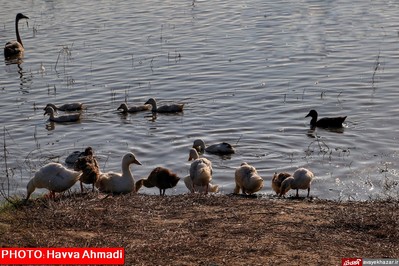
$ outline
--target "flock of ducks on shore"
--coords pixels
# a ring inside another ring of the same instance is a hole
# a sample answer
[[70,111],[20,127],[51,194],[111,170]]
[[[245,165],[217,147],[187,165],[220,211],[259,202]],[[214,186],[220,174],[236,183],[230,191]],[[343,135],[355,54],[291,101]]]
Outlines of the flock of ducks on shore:
[[[127,153],[122,157],[121,166],[122,173],[110,172],[102,173],[96,160],[91,147],[87,147],[83,153],[76,160],[74,164],[74,170],[71,170],[59,163],[49,163],[38,170],[29,182],[27,186],[27,201],[35,188],[47,188],[50,192],[50,198],[54,198],[56,192],[62,192],[71,188],[76,182],[80,181],[81,191],[83,193],[84,189],[82,184],[92,184],[92,192],[96,186],[100,192],[116,194],[136,192],[143,186],[148,188],[157,187],[161,196],[165,196],[165,190],[176,186],[180,179],[178,176],[169,169],[162,167],[157,167],[153,169],[147,177],[136,182],[130,169],[130,164],[142,165],[131,152]],[[189,161],[193,161],[190,166],[189,175],[184,178],[184,182],[188,190],[192,193],[198,192],[201,193],[218,192],[219,186],[211,184],[213,172],[211,161],[205,158],[200,156],[195,148],[189,149]],[[303,168],[299,168],[292,175],[288,173],[275,173],[273,177],[271,186],[278,196],[283,196],[291,189],[297,189],[296,197],[298,197],[298,189],[307,189],[309,197],[311,183],[314,175],[310,170]],[[235,185],[234,194],[238,194],[251,195],[262,189],[264,185],[264,181],[255,168],[244,161],[235,171]],[[218,150],[218,154],[234,153],[234,150]]]
[[[49,163],[37,171],[27,186],[27,201],[35,188],[47,188],[50,192],[50,197],[54,198],[55,192],[62,192],[71,188],[76,182],[80,181],[81,192],[85,191],[82,184],[92,184],[92,192],[96,187],[101,192],[114,194],[136,192],[143,186],[148,188],[157,187],[161,196],[165,195],[166,189],[175,187],[180,179],[175,173],[165,167],[155,167],[147,177],[136,182],[130,169],[130,164],[142,165],[136,158],[133,153],[127,153],[122,157],[121,166],[122,173],[109,172],[102,173],[91,147],[87,147],[84,152],[75,152],[66,158],[66,164],[73,164],[73,171],[59,163]],[[189,151],[189,161],[193,161],[190,166],[190,174],[183,179],[188,190],[192,193],[198,192],[207,194],[209,192],[218,192],[219,186],[211,183],[213,172],[212,163],[209,159],[199,156],[206,152],[221,155],[235,154],[235,149],[231,144],[224,142],[207,146],[202,139],[196,139]],[[307,197],[310,197],[310,189],[314,174],[306,168],[299,168],[292,174],[284,172],[274,174],[271,185],[277,196],[283,196],[291,189],[296,189],[296,197],[299,197],[299,189],[308,189]],[[235,183],[234,194],[252,195],[262,189],[264,185],[264,181],[255,168],[244,161],[235,171]],[[318,113],[312,109],[306,117],[312,117],[310,127],[334,128],[341,127],[347,117],[318,118]],[[149,110],[162,110],[166,112],[173,110],[183,110],[183,105],[176,104],[166,105],[158,108],[154,99],[152,98],[143,105],[130,108],[124,103],[118,108],[125,112],[131,110],[135,112]],[[80,103],[58,106],[49,103],[44,109],[46,114],[50,114],[50,119],[54,119],[53,113],[58,110],[68,111],[73,110],[80,110],[84,107]],[[63,122],[62,115],[55,122]]]
[[[125,193],[136,192],[143,186],[150,188],[157,187],[161,195],[165,195],[166,189],[175,187],[180,179],[177,175],[167,168],[159,167],[154,168],[147,178],[136,182],[130,170],[130,164],[141,165],[133,153],[127,153],[122,157],[121,166],[122,173],[109,172],[102,173],[96,160],[91,147],[87,147],[83,153],[76,152],[65,161],[74,165],[74,171],[58,163],[50,163],[39,169],[28,183],[26,200],[28,200],[36,188],[47,188],[50,192],[50,197],[54,198],[56,192],[62,192],[71,188],[76,182],[80,181],[81,192],[85,191],[82,184],[92,184],[92,191],[97,187],[100,192],[109,193]],[[190,167],[190,174],[184,178],[184,183],[190,192],[218,192],[219,186],[211,184],[213,172],[211,160],[198,156],[204,152],[222,155],[235,153],[235,149],[229,144],[224,142],[217,144],[206,146],[203,140],[199,139],[194,141],[193,146],[189,152],[189,161],[193,160]],[[278,196],[283,196],[291,189],[296,189],[296,196],[299,196],[298,189],[308,189],[307,198],[310,193],[310,188],[314,175],[309,169],[299,168],[293,174],[287,173],[275,173],[272,179],[271,186]],[[235,171],[235,183],[234,194],[241,193],[251,195],[263,188],[263,179],[254,167],[244,161]],[[171,104],[158,106],[155,99],[151,98],[142,105],[128,107],[127,103],[122,103],[117,109],[124,113],[131,113],[145,111],[151,111],[157,113],[174,113],[183,111],[184,104]],[[54,116],[59,111],[80,111],[84,108],[82,103],[74,103],[57,106],[50,103],[44,109],[44,115],[49,115],[49,120],[53,122],[75,122],[80,120],[81,113],[77,113]],[[30,19],[24,15],[18,12],[15,22],[15,28],[17,40],[7,42],[4,48],[4,55],[6,59],[16,58],[23,56],[24,49],[17,25],[21,19]],[[315,110],[311,110],[306,117],[311,117],[310,124],[311,128],[319,127],[324,128],[340,128],[347,117],[318,118],[318,114]]]

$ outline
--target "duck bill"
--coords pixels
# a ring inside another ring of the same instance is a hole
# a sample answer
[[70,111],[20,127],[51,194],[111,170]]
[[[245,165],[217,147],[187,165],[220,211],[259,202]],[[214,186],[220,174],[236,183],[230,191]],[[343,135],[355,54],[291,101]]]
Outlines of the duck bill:
[[142,165],[141,161],[140,163],[136,158],[133,163],[137,164],[138,165]]
[[22,15],[22,18],[27,19],[28,19],[30,18],[24,15]]

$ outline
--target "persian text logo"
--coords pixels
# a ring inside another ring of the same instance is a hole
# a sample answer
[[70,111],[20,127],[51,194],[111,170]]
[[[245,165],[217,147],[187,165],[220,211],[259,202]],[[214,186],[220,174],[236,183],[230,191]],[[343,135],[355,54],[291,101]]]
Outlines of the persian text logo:
[[363,264],[362,258],[343,258],[342,261],[342,266],[362,266]]

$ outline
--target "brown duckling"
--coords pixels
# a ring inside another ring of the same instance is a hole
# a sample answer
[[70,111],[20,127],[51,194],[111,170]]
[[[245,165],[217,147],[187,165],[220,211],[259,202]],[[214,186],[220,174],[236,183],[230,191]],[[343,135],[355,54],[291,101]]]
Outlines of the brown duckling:
[[286,178],[291,176],[292,175],[286,172],[279,173],[275,172],[272,179],[272,185],[271,185],[273,190],[275,191],[277,195],[279,195],[281,191],[281,184]]
[[162,167],[155,167],[157,168],[153,169],[147,179],[142,179],[136,182],[136,193],[143,185],[148,188],[155,187],[159,188],[160,194],[162,196],[164,196],[167,188],[172,188],[176,186],[180,178],[174,173],[170,170],[166,168]]
[[94,191],[94,186],[98,179],[101,173],[98,163],[94,156],[92,147],[87,147],[84,152],[82,156],[78,158],[74,165],[74,170],[77,171],[82,171],[82,176],[81,174],[80,181],[81,191],[83,194],[83,183],[88,184],[92,184],[92,191]]

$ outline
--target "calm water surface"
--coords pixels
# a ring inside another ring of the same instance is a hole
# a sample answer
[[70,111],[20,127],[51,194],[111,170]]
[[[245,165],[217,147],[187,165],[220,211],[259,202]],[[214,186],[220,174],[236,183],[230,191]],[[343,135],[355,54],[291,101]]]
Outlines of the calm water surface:
[[[399,5],[396,1],[327,1],[323,0],[301,1],[263,1],[259,0],[237,1],[133,1],[86,1],[1,1],[0,39],[3,44],[15,37],[14,21],[16,13],[21,12],[30,17],[28,24],[21,20],[20,31],[26,51],[22,64],[0,64],[0,112],[2,147],[0,162],[2,192],[23,195],[28,181],[38,168],[50,161],[63,161],[70,152],[93,146],[104,171],[119,171],[122,154],[132,150],[144,165],[131,167],[136,179],[144,177],[156,166],[168,167],[183,177],[189,173],[188,151],[194,139],[202,138],[208,143],[227,141],[236,146],[237,153],[229,158],[207,155],[214,165],[214,182],[220,185],[223,193],[231,193],[234,187],[234,170],[244,161],[254,165],[265,180],[264,194],[272,194],[270,183],[274,171],[293,171],[299,167],[308,167],[316,174],[311,193],[320,198],[340,200],[352,199],[359,200],[389,196],[398,197],[398,145],[399,115],[397,86],[399,67],[399,19],[397,12]],[[125,100],[131,105],[142,103],[152,96],[161,104],[168,102],[186,102],[184,115],[158,115],[155,119],[147,112],[124,116],[117,113],[116,108]],[[84,102],[87,108],[80,123],[51,125],[43,115],[43,108],[49,101],[57,104],[76,101]],[[321,116],[349,115],[342,133],[323,130],[309,131],[309,119],[304,117],[310,109],[317,109]],[[187,193],[185,185],[181,182],[167,194]],[[144,189],[142,193],[158,194],[157,189]]]

